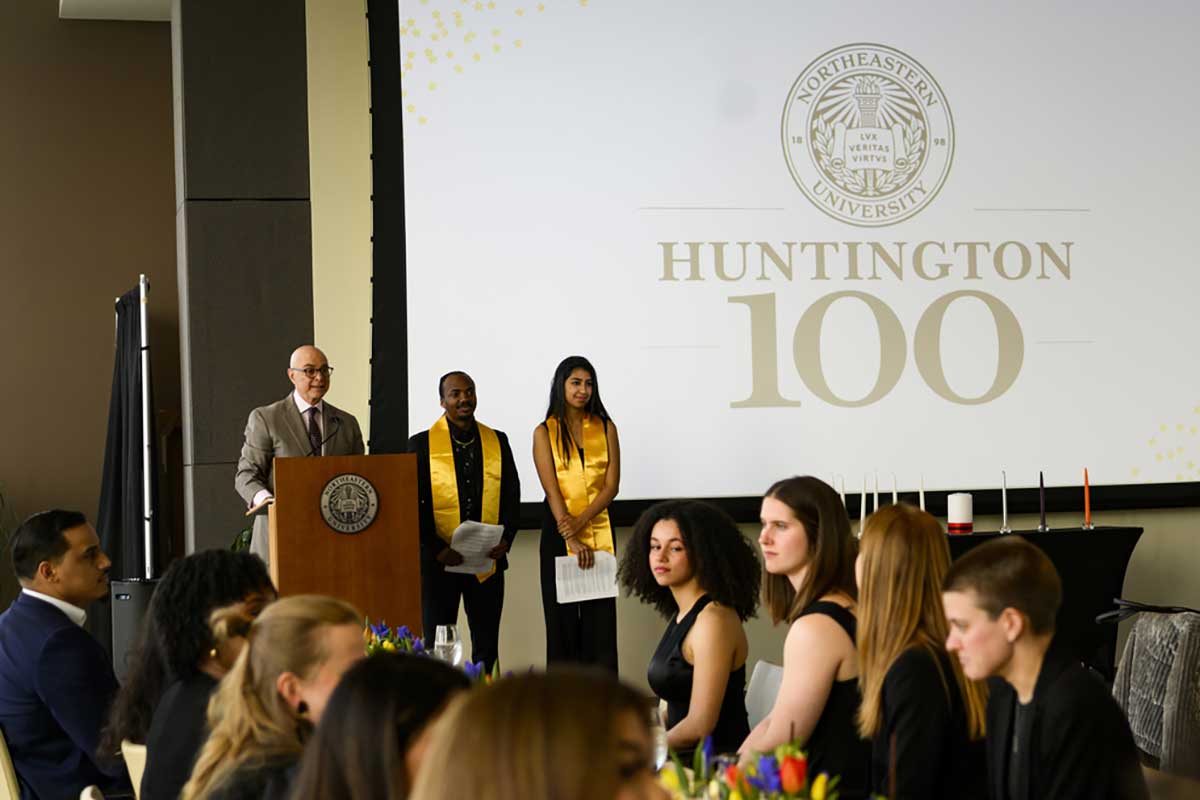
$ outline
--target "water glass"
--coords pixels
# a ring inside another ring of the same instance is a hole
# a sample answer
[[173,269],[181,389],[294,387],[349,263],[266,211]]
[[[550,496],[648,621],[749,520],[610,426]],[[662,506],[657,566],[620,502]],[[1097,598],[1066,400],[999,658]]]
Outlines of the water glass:
[[435,657],[457,667],[462,665],[463,657],[463,650],[462,643],[456,625],[437,625],[435,632],[435,639],[433,653]]

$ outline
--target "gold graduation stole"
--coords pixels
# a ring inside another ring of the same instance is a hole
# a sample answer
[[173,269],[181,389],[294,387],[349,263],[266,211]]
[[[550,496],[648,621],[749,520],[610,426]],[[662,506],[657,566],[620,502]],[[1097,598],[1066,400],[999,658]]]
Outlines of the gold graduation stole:
[[[450,545],[454,531],[462,521],[452,443],[447,420],[443,414],[429,430],[429,460],[433,513],[437,534]],[[481,522],[488,524],[499,524],[502,459],[498,436],[493,430],[477,422],[483,458],[483,476]],[[494,565],[490,571],[475,575],[481,583],[495,573]]]
[[[583,418],[582,444],[584,457],[581,461],[577,452],[572,454],[569,463],[562,453],[558,419],[552,416],[545,421],[549,434],[558,484],[568,511],[573,516],[579,516],[603,488],[609,461],[604,419],[588,415]],[[615,555],[615,551],[608,510],[605,509],[595,516],[580,534],[581,540],[593,550],[603,550]]]

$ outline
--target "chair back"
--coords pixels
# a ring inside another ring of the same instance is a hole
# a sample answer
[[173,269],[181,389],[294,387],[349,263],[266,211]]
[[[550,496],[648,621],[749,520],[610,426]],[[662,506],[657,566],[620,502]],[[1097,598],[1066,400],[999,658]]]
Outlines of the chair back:
[[20,790],[19,783],[7,744],[2,732],[0,732],[0,800],[20,800]]
[[746,694],[746,706],[750,728],[754,729],[769,713],[773,707],[781,685],[783,674],[783,667],[761,660],[754,665]]
[[1125,712],[1136,744],[1151,764],[1163,772],[1200,779],[1200,683],[1194,677],[1200,673],[1200,613],[1140,613],[1126,641],[1113,689],[1114,696]]
[[140,789],[147,758],[147,747],[143,744],[138,744],[125,739],[121,741],[121,750],[131,781],[136,799],[140,797]]

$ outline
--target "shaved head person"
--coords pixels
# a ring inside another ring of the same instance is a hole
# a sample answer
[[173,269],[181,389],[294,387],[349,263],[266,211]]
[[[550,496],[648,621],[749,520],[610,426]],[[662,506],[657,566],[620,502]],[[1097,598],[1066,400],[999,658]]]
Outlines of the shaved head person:
[[[314,345],[302,345],[291,354],[286,373],[294,390],[278,402],[254,409],[249,416],[235,480],[235,488],[249,507],[257,506],[274,494],[272,463],[275,457],[294,457],[332,455],[362,455],[365,451],[360,427],[354,416],[327,403],[324,399],[330,387],[333,369],[324,353]],[[269,563],[268,522],[264,514],[255,518],[251,550]]]

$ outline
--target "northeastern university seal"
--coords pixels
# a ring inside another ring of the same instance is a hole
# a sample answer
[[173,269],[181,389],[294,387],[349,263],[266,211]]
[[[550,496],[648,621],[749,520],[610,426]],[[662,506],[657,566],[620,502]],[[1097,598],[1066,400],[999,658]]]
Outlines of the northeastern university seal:
[[320,495],[320,508],[322,516],[326,523],[337,532],[347,534],[356,534],[370,526],[375,519],[378,511],[378,494],[373,485],[366,479],[358,475],[347,473],[332,478],[325,486]]
[[794,82],[783,110],[782,137],[785,160],[798,187],[821,210],[836,219],[858,226],[873,227],[891,225],[914,215],[934,199],[948,175],[955,147],[953,122],[950,109],[940,86],[928,71],[908,55],[882,44],[849,44],[827,52],[811,62]]

